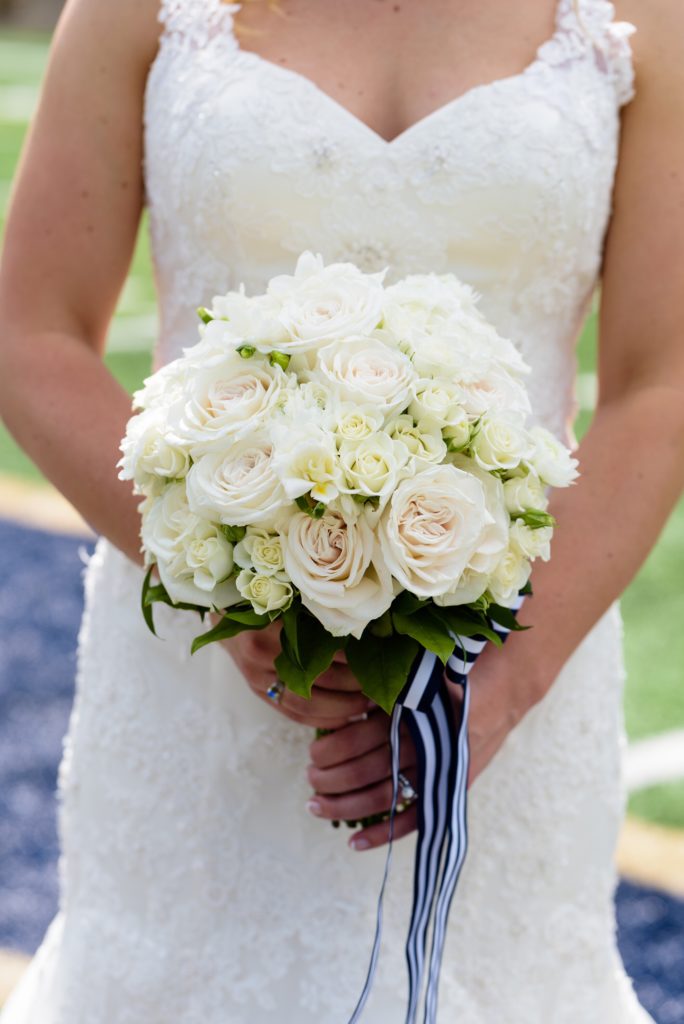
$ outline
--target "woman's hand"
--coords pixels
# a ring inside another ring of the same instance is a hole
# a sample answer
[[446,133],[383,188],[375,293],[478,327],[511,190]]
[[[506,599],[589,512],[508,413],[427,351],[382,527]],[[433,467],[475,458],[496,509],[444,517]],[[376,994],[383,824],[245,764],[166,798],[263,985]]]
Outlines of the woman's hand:
[[[369,714],[367,721],[351,724],[311,744],[312,763],[308,769],[308,778],[315,792],[308,805],[311,812],[323,818],[353,820],[390,810],[392,793],[389,738],[390,718],[380,709]],[[490,647],[481,656],[471,675],[471,702],[469,720],[470,763],[468,786],[472,784],[494,757],[509,733],[534,703],[531,688],[512,685],[511,671],[504,653]],[[349,841],[353,849],[362,850],[385,845],[389,838],[389,822],[380,822],[354,833]],[[417,782],[415,749],[407,730],[402,726],[400,769],[415,787]],[[395,817],[394,838],[405,836],[417,827],[417,810],[414,805]],[[463,691],[459,685],[449,683],[455,733],[461,721]]]
[[312,728],[335,729],[347,725],[350,720],[365,713],[369,706],[369,701],[362,693],[359,684],[349,669],[342,651],[337,654],[331,667],[315,681],[310,699],[300,697],[285,689],[279,703],[268,697],[266,692],[277,678],[274,662],[281,649],[279,624],[274,623],[261,631],[246,631],[231,639],[222,641],[254,693],[279,712],[292,720]]

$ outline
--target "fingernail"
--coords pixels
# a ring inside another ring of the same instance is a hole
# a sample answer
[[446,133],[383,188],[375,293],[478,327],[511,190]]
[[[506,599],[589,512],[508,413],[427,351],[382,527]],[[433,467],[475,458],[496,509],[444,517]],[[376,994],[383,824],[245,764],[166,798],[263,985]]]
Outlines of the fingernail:
[[363,837],[358,837],[350,840],[349,845],[356,851],[360,851],[368,849],[371,845],[369,840]]
[[368,712],[363,712],[363,713],[349,717],[348,722],[353,723],[368,720]]
[[322,808],[319,802],[315,800],[309,800],[306,804],[306,810],[311,814],[315,816],[320,816],[322,812]]

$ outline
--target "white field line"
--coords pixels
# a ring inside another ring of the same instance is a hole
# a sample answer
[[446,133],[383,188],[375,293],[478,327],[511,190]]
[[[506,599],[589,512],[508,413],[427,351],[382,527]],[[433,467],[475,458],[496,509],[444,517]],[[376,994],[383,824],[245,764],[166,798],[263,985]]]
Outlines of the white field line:
[[625,779],[627,788],[630,793],[644,789],[651,786],[684,780],[684,728],[667,732],[632,743],[627,749],[625,763]]

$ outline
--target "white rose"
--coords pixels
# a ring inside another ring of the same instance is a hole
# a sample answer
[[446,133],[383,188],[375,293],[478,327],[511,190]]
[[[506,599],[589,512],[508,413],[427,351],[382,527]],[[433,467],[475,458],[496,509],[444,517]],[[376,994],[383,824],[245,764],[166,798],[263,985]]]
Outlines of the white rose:
[[165,481],[184,477],[188,471],[190,462],[189,454],[185,449],[169,440],[166,434],[166,417],[162,408],[152,407],[133,416],[127,425],[126,434],[120,445],[122,457],[118,464],[120,468],[119,478],[123,480],[133,480],[138,493],[159,493]]
[[210,311],[216,319],[200,328],[200,333],[206,342],[215,339],[229,349],[244,345],[252,346],[261,352],[267,353],[276,350],[283,350],[289,339],[288,332],[279,319],[280,305],[272,296],[264,295],[249,297],[245,295],[244,286],[240,285],[240,290],[232,291],[222,296],[215,296],[212,301]]
[[235,546],[234,555],[236,564],[245,569],[254,569],[258,574],[268,576],[282,573],[284,569],[284,561],[281,541],[279,536],[266,530],[253,527],[248,527],[242,540]]
[[535,426],[530,431],[530,437],[534,446],[533,450],[529,456],[528,461],[531,467],[538,475],[544,483],[554,487],[568,487],[579,475],[577,470],[578,460],[572,457],[571,453],[553,434],[540,426]]
[[471,450],[474,458],[480,467],[486,470],[515,469],[522,460],[529,456],[531,449],[529,437],[522,420],[517,415],[502,413],[488,414],[483,417],[471,442]]
[[137,409],[149,409],[155,407],[166,409],[181,398],[188,378],[189,367],[186,360],[181,357],[166,364],[144,380],[142,388],[133,393],[133,407]]
[[305,251],[298,259],[294,276],[279,275],[271,279],[268,286],[268,296],[281,302],[279,318],[288,333],[288,340],[281,348],[290,353],[312,350],[333,340],[353,335],[370,333],[381,319],[383,295],[382,278],[384,274],[364,274],[352,263],[336,263],[325,266],[321,257]]
[[457,452],[468,445],[472,434],[472,426],[468,417],[464,410],[460,409],[453,417],[443,428],[442,435],[449,451],[453,452]]
[[337,412],[335,427],[335,432],[339,441],[359,441],[376,433],[382,429],[384,420],[383,414],[371,405],[359,405],[349,402],[341,403]]
[[238,353],[229,353],[220,362],[205,369],[200,367],[186,385],[186,398],[170,412],[171,431],[183,443],[187,443],[193,457],[212,450],[225,450],[226,445],[253,434],[265,420],[275,404],[282,389],[288,382],[288,377],[279,366],[271,366],[265,358],[243,359]]
[[232,526],[273,525],[288,501],[274,468],[273,451],[270,441],[257,437],[252,440],[244,440],[230,446],[225,455],[217,452],[201,456],[190,469],[187,478],[187,492],[190,508],[198,515],[210,520]]
[[292,586],[288,582],[281,580],[274,576],[256,573],[244,568],[239,574],[236,581],[237,588],[243,598],[250,601],[255,612],[261,615],[284,610],[291,604],[293,593]]
[[431,464],[438,464],[445,458],[447,450],[438,423],[432,419],[422,418],[416,423],[412,414],[402,414],[393,421],[388,428],[392,439],[402,442],[408,450],[412,458],[411,464],[414,472]]
[[348,493],[378,497],[383,504],[396,486],[400,472],[407,462],[409,455],[408,447],[400,441],[393,440],[384,431],[365,438],[358,442],[350,441],[343,441],[339,450],[340,465],[347,485],[342,488]]
[[431,418],[443,427],[448,424],[461,422],[465,416],[465,412],[461,404],[458,386],[452,382],[442,379],[423,378],[416,380],[413,390],[413,399],[408,410],[415,419]]
[[548,561],[550,557],[550,546],[553,533],[553,528],[549,526],[533,529],[519,520],[511,525],[510,534],[511,544],[517,548],[525,558],[532,560],[540,558],[544,561]]
[[526,584],[529,579],[531,568],[530,564],[516,545],[511,544],[500,561],[490,579],[488,589],[495,603],[504,606],[510,606],[513,599]]
[[148,559],[157,563],[160,579],[173,601],[195,604],[204,607],[225,608],[237,602],[238,594],[233,580],[227,578],[233,567],[233,548],[215,526],[202,520],[191,512],[187,503],[184,483],[176,483],[168,486],[160,497],[147,500],[143,508],[141,536]]
[[336,498],[343,480],[334,435],[313,425],[305,429],[278,430],[273,432],[275,444],[274,468],[290,501],[309,493],[314,500],[327,503]]
[[295,514],[287,524],[282,535],[285,564],[288,575],[300,592],[303,603],[333,636],[353,635],[358,639],[368,623],[384,614],[390,606],[394,597],[392,581],[378,550],[376,538],[365,515],[361,514],[355,519],[345,517],[340,512],[329,510],[318,520],[303,513]]
[[524,417],[531,411],[529,397],[523,385],[504,369],[498,366],[490,366],[486,370],[472,379],[461,383],[458,389],[460,403],[471,418],[494,413],[517,413]]
[[451,322],[465,318],[476,319],[480,317],[476,307],[477,296],[471,288],[452,275],[427,274],[423,275],[410,275],[385,289],[383,324],[399,335],[413,333],[417,336],[439,336]]
[[361,403],[370,403],[385,416],[401,411],[407,407],[411,399],[411,391],[415,375],[409,358],[397,349],[392,348],[376,338],[351,338],[328,345],[319,351],[317,372],[331,383],[341,399]]
[[395,491],[380,522],[379,533],[383,555],[390,571],[403,587],[419,597],[433,597],[444,594],[456,586],[464,570],[477,550],[485,530],[491,524],[492,518],[486,507],[485,491],[479,478],[452,465],[441,465],[426,470],[415,477],[404,480]]
[[472,460],[460,455],[452,458],[452,463],[458,468],[475,476],[481,483],[485,496],[485,504],[490,521],[484,526],[476,547],[458,584],[445,594],[435,597],[435,603],[445,606],[463,604],[477,600],[487,588],[490,576],[497,566],[508,545],[510,520],[505,505],[503,488],[500,480],[477,466]]
[[548,501],[544,487],[539,478],[533,471],[523,476],[511,478],[504,483],[504,493],[507,510],[512,514],[524,512],[530,509],[545,511],[548,506]]

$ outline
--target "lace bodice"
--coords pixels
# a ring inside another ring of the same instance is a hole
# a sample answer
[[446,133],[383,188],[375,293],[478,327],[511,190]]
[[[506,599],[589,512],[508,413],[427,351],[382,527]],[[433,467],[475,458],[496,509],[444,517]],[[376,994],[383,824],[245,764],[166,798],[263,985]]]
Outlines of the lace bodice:
[[573,344],[596,281],[610,208],[619,132],[619,109],[633,94],[633,73],[628,38],[633,26],[615,22],[613,4],[600,0],[558,0],[555,32],[522,73],[470,89],[423,118],[388,142],[302,75],[240,48],[232,24],[240,5],[211,0],[163,0],[160,15],[164,25],[160,48],[149,77],[146,99],[145,171],[162,318],[157,363],[166,361],[196,339],[194,307],[244,280],[248,290],[262,291],[271,274],[290,270],[302,248],[322,253],[326,261],[351,259],[369,271],[389,266],[388,281],[411,271],[453,271],[481,292],[483,311],[517,343],[534,369],[531,387],[536,414],[560,434],[572,412]]

